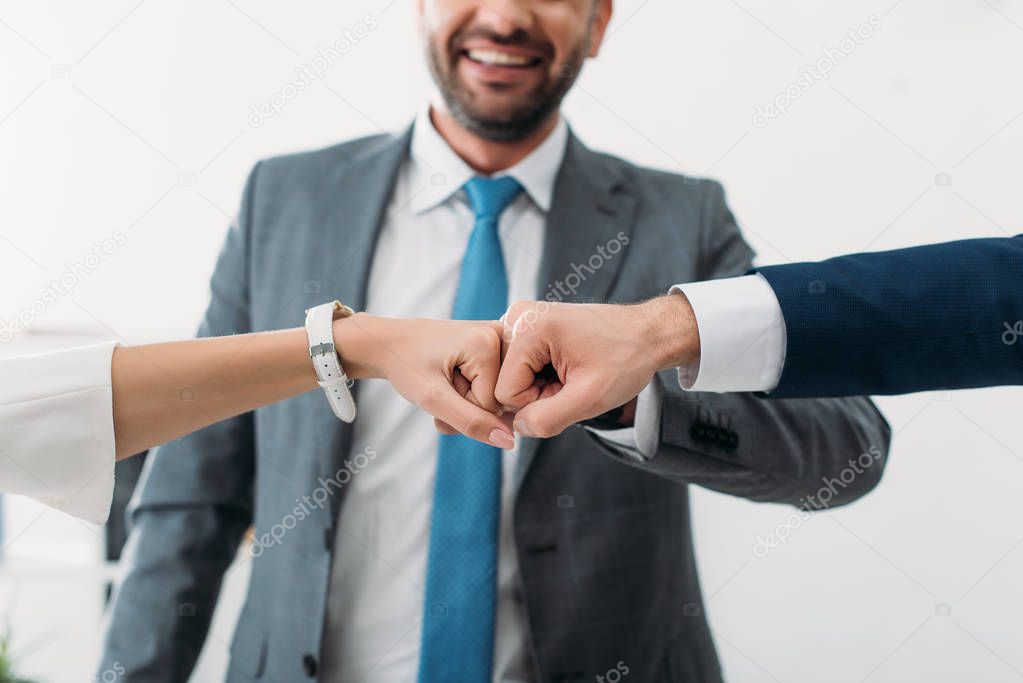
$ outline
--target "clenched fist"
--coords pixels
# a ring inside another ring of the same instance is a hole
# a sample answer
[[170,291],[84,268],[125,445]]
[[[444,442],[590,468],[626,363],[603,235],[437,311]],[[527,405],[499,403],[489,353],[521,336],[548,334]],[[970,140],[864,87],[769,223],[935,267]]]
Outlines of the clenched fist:
[[550,437],[559,434],[570,425],[596,416],[629,402],[640,393],[658,370],[693,363],[699,356],[699,339],[695,317],[687,299],[681,294],[672,294],[633,305],[579,304],[540,302],[520,302],[512,305],[504,317],[504,354],[494,396],[506,410],[517,411],[513,423],[515,431],[523,436]]

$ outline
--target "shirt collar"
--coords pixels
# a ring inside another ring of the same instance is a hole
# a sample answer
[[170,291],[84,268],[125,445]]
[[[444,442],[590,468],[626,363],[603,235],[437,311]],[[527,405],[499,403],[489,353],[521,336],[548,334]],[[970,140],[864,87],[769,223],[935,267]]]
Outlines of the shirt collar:
[[[429,106],[419,112],[414,123],[410,148],[410,158],[417,187],[425,188],[412,198],[410,207],[414,213],[420,213],[439,205],[461,190],[462,186],[476,174],[450,147],[433,125],[429,113]],[[567,125],[560,114],[555,128],[532,152],[514,166],[495,175],[508,175],[514,177],[522,186],[533,202],[544,212],[549,211],[552,200],[554,183],[564,157],[568,134]]]

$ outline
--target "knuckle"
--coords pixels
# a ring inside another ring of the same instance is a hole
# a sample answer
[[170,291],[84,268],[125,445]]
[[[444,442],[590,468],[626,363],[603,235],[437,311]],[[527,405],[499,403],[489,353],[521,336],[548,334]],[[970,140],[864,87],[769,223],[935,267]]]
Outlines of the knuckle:
[[494,397],[497,402],[503,405],[511,405],[514,398],[514,394],[499,384],[495,387]]
[[474,396],[473,397],[472,403],[476,406],[485,411],[490,412],[497,406],[496,401],[492,396],[482,395],[478,397]]
[[492,356],[500,353],[501,343],[501,336],[491,327],[480,325],[473,328],[469,342],[474,350],[484,354]]
[[529,300],[517,300],[508,307],[506,314],[506,320],[509,322],[513,322],[522,312],[530,307],[533,302]]
[[500,331],[492,327],[486,327],[484,330],[486,334],[488,347],[490,352],[499,358],[502,350],[502,335]]
[[527,333],[535,327],[540,317],[539,315],[538,302],[534,301],[518,301],[509,308],[505,320],[506,333],[510,332],[511,339],[506,339],[506,341],[510,341]]

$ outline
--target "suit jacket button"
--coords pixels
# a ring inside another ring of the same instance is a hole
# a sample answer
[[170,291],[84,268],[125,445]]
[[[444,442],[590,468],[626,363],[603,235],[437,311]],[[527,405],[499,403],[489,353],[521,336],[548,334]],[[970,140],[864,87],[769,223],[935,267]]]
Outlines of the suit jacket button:
[[317,659],[311,654],[305,654],[302,660],[302,666],[305,673],[308,677],[315,677],[317,670]]
[[704,427],[701,423],[697,422],[692,425],[690,432],[692,437],[694,441],[701,442],[705,440],[706,435],[706,431]]

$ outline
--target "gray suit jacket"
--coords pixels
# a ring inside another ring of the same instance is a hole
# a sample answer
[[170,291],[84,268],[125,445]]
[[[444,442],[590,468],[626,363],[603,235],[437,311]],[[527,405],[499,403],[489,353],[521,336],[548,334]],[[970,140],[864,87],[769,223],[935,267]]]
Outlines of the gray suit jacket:
[[[514,529],[536,681],[587,681],[623,662],[634,681],[719,681],[721,672],[705,618],[693,554],[687,486],[693,484],[754,500],[807,505],[803,498],[831,485],[833,506],[857,499],[879,482],[890,437],[887,423],[867,398],[762,401],[751,395],[693,395],[680,390],[673,372],[666,372],[659,446],[655,457],[642,463],[612,451],[582,428],[573,428],[553,440],[524,442],[517,474]],[[344,488],[324,508],[295,519],[296,502],[338,472],[349,453],[351,429],[334,418],[319,390],[218,424],[164,446],[151,457],[133,509],[134,527],[126,550],[125,577],[116,590],[100,669],[119,663],[126,669],[125,681],[186,681],[205,639],[223,575],[250,525],[259,536],[291,516],[293,523],[281,540],[253,559],[251,584],[232,645],[228,680],[292,682],[317,678],[337,512]],[[363,304],[378,231],[409,139],[378,136],[258,163],[248,182],[238,223],[231,229],[211,280],[211,301],[199,335],[219,335],[302,325],[304,308],[335,297],[358,308]],[[590,150],[571,136],[549,215],[537,296],[573,272],[582,274],[575,300],[628,302],[659,295],[676,283],[745,273],[752,259],[716,182],[647,169]],[[622,232],[629,245],[590,273],[582,264]],[[877,463],[848,477],[849,460],[874,449]]]

